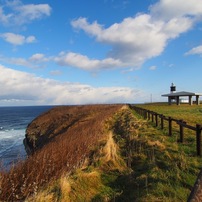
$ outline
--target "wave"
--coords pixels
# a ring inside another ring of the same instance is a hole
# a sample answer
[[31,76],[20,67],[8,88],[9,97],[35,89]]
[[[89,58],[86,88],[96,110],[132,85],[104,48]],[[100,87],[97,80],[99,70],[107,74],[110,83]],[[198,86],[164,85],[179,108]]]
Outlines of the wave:
[[23,143],[23,140],[25,136],[25,129],[15,130],[16,129],[11,129],[9,130],[0,130],[0,157],[4,165],[7,166],[11,164],[13,162],[19,159],[19,157],[24,157],[26,154]]

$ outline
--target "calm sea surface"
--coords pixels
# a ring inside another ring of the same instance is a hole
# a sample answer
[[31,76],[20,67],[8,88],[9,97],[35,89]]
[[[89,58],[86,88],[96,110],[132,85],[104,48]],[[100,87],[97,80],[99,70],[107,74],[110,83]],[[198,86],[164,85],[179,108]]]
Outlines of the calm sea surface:
[[3,164],[4,166],[8,168],[15,162],[20,158],[22,159],[25,158],[26,154],[23,143],[23,140],[25,136],[25,131],[28,124],[35,118],[42,113],[52,108],[52,106],[34,106],[30,107],[25,106],[27,107],[0,107],[0,160]]

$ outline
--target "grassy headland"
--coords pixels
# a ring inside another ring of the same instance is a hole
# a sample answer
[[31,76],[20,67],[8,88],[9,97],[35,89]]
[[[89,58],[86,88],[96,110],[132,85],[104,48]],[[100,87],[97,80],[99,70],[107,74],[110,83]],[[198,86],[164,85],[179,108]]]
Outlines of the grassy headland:
[[[1,191],[0,199],[3,201],[15,200],[31,202],[54,201],[72,202],[76,201],[182,201],[186,201],[194,184],[198,173],[202,166],[202,159],[193,155],[189,155],[184,144],[179,144],[174,136],[170,137],[165,133],[157,128],[153,127],[152,124],[138,116],[134,111],[125,106],[106,106],[102,109],[99,107],[86,114],[80,121],[70,128],[70,133],[64,133],[64,135],[59,135],[40,150],[30,157],[27,161],[19,163],[8,172],[1,172],[1,179],[0,183]],[[155,109],[150,109],[157,112]]]

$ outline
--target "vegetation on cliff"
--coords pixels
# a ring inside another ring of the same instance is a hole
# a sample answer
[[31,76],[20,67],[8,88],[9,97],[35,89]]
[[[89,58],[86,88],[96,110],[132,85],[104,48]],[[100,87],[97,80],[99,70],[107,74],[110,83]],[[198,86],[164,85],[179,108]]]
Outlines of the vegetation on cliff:
[[[183,145],[177,143],[175,137],[170,137],[147,122],[136,115],[130,108],[125,105],[96,105],[94,106],[78,106],[70,113],[70,108],[65,111],[65,108],[54,109],[47,117],[58,113],[58,116],[51,117],[54,123],[60,119],[59,117],[66,114],[72,114],[76,118],[77,114],[79,118],[70,127],[68,120],[74,120],[67,118],[65,123],[59,121],[58,129],[53,127],[51,129],[55,136],[50,138],[44,146],[40,146],[25,162],[21,162],[8,172],[1,172],[1,192],[0,199],[4,201],[20,201],[24,200],[28,202],[57,201],[61,201],[65,202],[72,201],[158,201],[186,201],[192,187],[195,181],[202,162],[201,158],[187,155]],[[34,123],[38,131],[47,130],[45,126],[51,127],[45,124],[41,129],[37,118]],[[41,132],[37,134],[46,134]]]
[[[96,147],[105,133],[104,128],[105,120],[112,116],[112,115],[123,106],[119,105],[93,105],[87,106],[57,107],[49,112],[41,116],[33,122],[33,123],[39,131],[46,131],[49,138],[49,130],[51,126],[51,130],[51,139],[45,146],[35,152],[24,161],[19,163],[12,168],[11,168],[9,172],[1,171],[1,181],[0,183],[1,189],[0,200],[10,201],[23,200],[29,196],[38,193],[39,189],[49,183],[58,179],[61,175],[70,173],[84,163],[91,153],[93,147]],[[65,117],[75,117],[76,120],[73,124],[71,120]],[[37,132],[35,137],[32,133],[32,138],[37,142],[38,136]],[[43,124],[47,117],[48,121],[48,124]],[[44,132],[43,134],[44,138],[47,134]],[[59,130],[60,134],[56,132]],[[58,122],[57,120],[62,120]]]

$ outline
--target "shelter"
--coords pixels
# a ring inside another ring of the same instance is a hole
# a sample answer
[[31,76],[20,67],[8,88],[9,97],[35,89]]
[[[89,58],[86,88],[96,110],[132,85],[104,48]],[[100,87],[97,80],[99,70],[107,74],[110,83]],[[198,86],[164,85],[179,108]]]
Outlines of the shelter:
[[196,104],[199,105],[200,103],[199,96],[202,96],[202,93],[196,93],[183,91],[179,92],[175,92],[176,88],[172,82],[170,89],[171,87],[171,93],[165,94],[161,96],[168,97],[168,104],[171,105],[174,100],[178,106],[179,104],[180,106],[180,97],[188,97],[188,101],[189,105],[192,105],[193,104],[192,97],[195,96],[196,98]]

